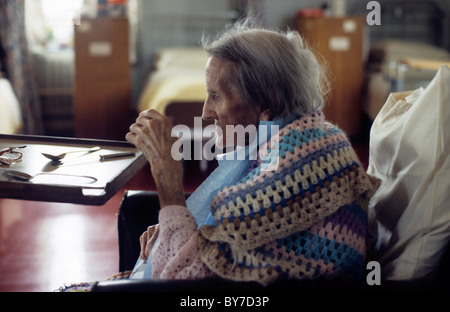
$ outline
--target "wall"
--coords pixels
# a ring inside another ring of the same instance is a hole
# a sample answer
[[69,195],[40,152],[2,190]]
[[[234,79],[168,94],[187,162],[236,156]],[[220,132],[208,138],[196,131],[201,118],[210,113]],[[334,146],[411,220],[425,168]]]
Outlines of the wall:
[[[202,27],[207,21],[206,16],[212,15],[215,19],[219,14],[242,8],[243,0],[140,0],[140,25],[138,37],[138,48],[137,52],[138,62],[133,66],[132,75],[134,88],[133,93],[133,102],[136,104],[148,73],[151,71],[154,54],[159,48],[184,45],[197,46],[203,33],[214,33],[226,24],[225,20],[207,28]],[[294,28],[294,20],[296,12],[301,8],[308,7],[316,7],[323,3],[330,3],[334,0],[259,0],[264,11],[264,26],[271,28],[283,28],[287,27]],[[450,7],[447,0],[421,0],[425,2],[434,2],[443,10],[446,17],[444,21],[441,46],[450,51],[450,25],[449,21]],[[369,11],[365,8],[369,0],[347,0],[347,13],[353,15],[366,15]],[[401,3],[401,0],[378,0],[382,7],[386,3],[397,1]],[[370,30],[368,26],[367,31],[370,38]],[[405,4],[410,0],[404,0]]]

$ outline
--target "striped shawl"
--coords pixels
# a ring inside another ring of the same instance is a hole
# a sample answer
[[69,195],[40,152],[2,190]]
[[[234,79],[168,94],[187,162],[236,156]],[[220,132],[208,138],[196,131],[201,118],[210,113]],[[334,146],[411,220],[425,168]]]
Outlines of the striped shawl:
[[202,261],[216,274],[227,279],[243,281],[257,281],[265,285],[280,279],[302,279],[329,278],[339,276],[352,279],[361,278],[365,265],[367,238],[367,207],[368,201],[379,185],[379,181],[366,174],[345,134],[336,127],[325,121],[321,111],[301,118],[281,129],[277,136],[273,137],[265,148],[266,154],[274,150],[278,141],[279,151],[278,167],[270,172],[262,170],[272,159],[262,156],[263,161],[237,184],[220,190],[212,201],[212,212],[217,226],[201,226],[198,242]]

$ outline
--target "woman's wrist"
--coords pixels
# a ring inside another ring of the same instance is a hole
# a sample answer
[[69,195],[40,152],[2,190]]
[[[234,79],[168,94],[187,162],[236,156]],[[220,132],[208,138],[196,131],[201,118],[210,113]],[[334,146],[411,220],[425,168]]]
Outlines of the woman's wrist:
[[161,208],[171,205],[179,205],[186,206],[183,183],[182,166],[178,161],[174,161],[168,164],[152,165],[152,174],[155,181],[156,186],[158,193]]
[[163,185],[157,183],[157,188],[159,199],[161,210],[165,207],[173,205],[180,206],[186,206],[186,203],[183,188],[177,188],[162,186]]

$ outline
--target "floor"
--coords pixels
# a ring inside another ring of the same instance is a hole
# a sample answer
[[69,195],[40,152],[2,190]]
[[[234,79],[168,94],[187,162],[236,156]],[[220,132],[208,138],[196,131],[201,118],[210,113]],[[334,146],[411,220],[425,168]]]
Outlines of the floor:
[[[143,170],[134,177],[128,184],[103,206],[93,206],[0,199],[0,292],[46,292],[55,290],[66,284],[90,281],[102,280],[118,272],[118,260],[117,223],[116,214],[125,189],[155,190],[154,183],[147,165]],[[208,173],[215,167],[214,163],[209,165],[208,169],[204,174],[199,174],[197,169],[198,163],[192,162],[186,165],[185,174],[185,191],[192,192],[206,177]],[[368,151],[365,144],[359,144],[354,147],[364,165],[367,166]]]
[[[145,166],[131,181],[103,206],[91,206],[16,200],[10,199],[0,199],[0,292],[44,292],[53,291],[66,284],[90,281],[103,280],[118,272],[117,220],[116,215],[125,190],[155,190],[154,182],[151,176],[149,166]],[[195,168],[199,165],[193,162],[185,167],[185,192],[192,192],[214,168],[215,164],[210,164],[206,172],[199,174]]]

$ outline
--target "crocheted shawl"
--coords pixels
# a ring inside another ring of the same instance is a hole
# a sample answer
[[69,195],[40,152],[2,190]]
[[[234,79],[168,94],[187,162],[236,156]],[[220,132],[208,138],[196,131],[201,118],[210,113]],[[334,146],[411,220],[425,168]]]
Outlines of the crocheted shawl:
[[[265,149],[266,153],[257,167],[234,186],[222,188],[212,201],[212,213],[217,226],[206,225],[200,228],[199,243],[201,260],[214,272],[223,278],[242,281],[258,281],[264,285],[282,278],[307,279],[342,276],[354,279],[360,278],[365,268],[367,224],[367,207],[368,201],[379,185],[379,181],[366,174],[344,133],[336,127],[325,121],[322,113],[318,112],[301,118],[281,129],[277,136],[271,139]],[[272,161],[268,153],[274,150],[277,140],[279,144],[279,160],[277,169],[272,171],[261,170],[262,166]]]

